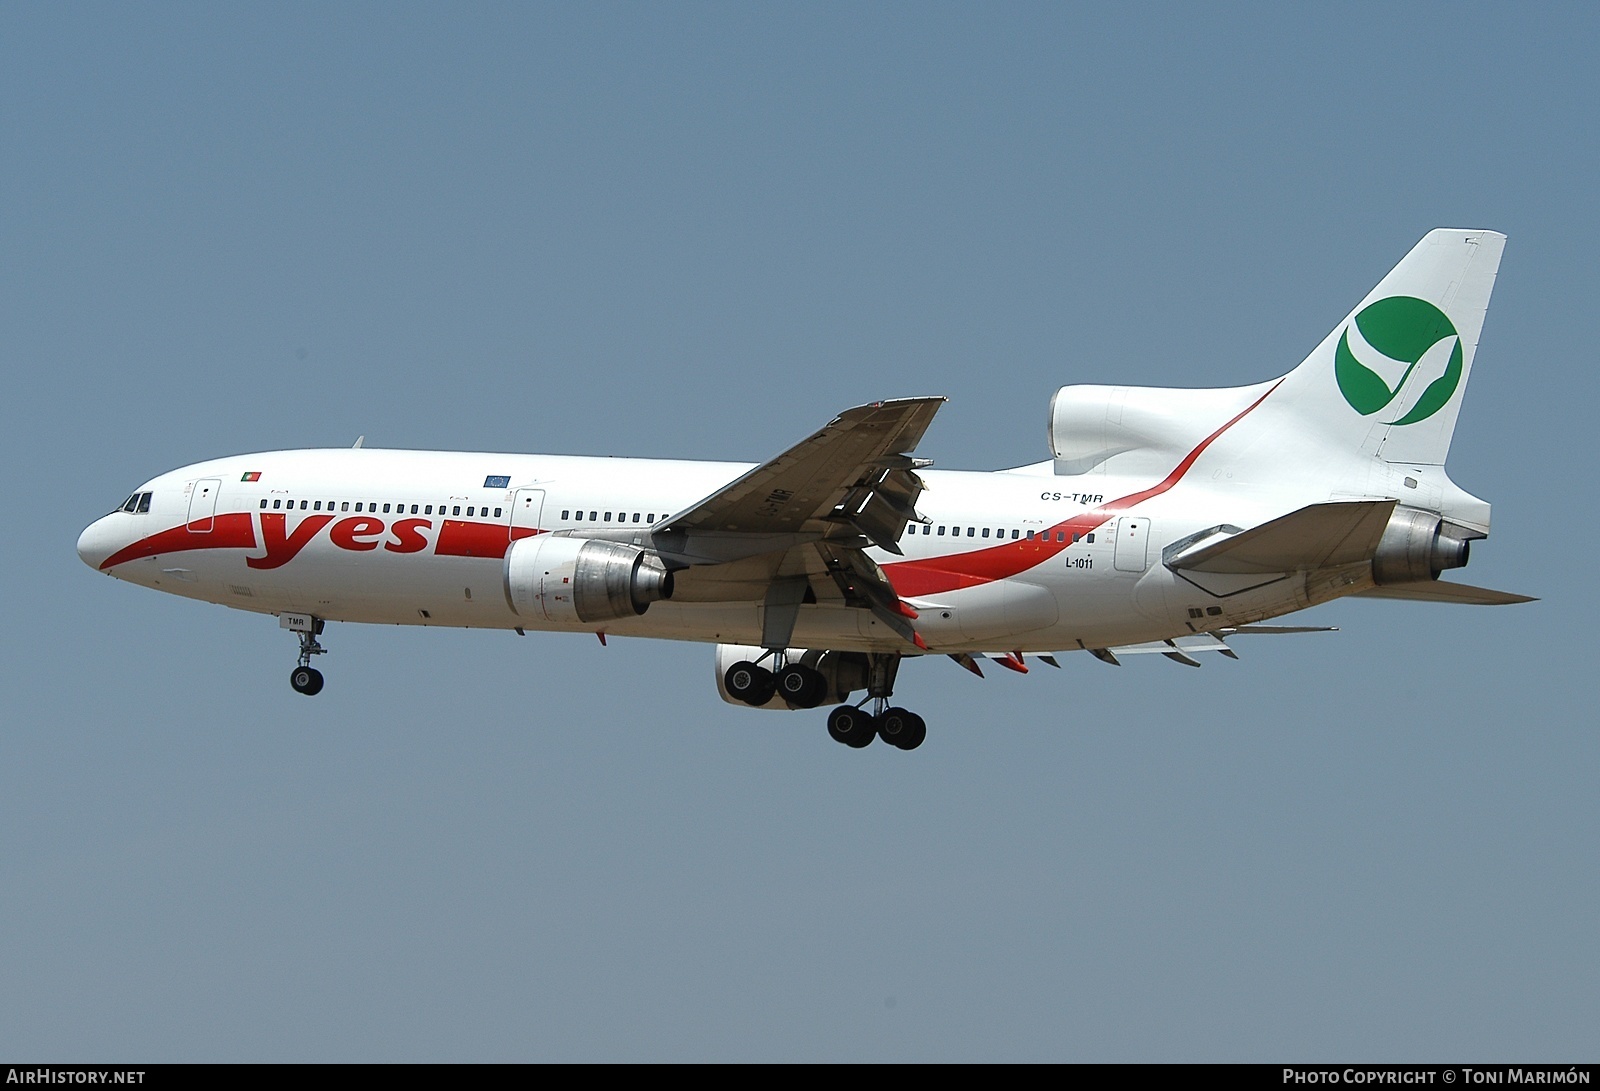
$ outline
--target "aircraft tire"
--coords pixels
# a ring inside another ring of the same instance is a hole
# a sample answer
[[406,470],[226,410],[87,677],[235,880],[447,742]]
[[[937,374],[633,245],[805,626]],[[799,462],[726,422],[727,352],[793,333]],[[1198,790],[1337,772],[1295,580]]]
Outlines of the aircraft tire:
[[758,707],[767,703],[775,695],[777,687],[776,679],[772,672],[749,661],[742,661],[731,666],[724,675],[724,685],[730,695],[750,705]]
[[887,742],[903,750],[914,749],[926,737],[926,727],[921,717],[901,707],[890,707],[878,719],[878,734]]
[[301,666],[294,669],[291,674],[291,686],[295,691],[308,696],[313,696],[320,692],[324,685],[324,678],[320,671],[308,666]]
[[927,730],[925,720],[919,715],[912,712],[910,733],[903,741],[898,744],[902,750],[910,751],[920,746],[926,740]]
[[829,734],[835,740],[853,748],[862,748],[870,744],[877,735],[877,723],[871,715],[853,706],[842,705],[830,712],[827,723]]
[[817,707],[826,695],[828,686],[826,679],[815,669],[798,664],[787,667],[777,675],[777,691],[791,707],[806,709]]

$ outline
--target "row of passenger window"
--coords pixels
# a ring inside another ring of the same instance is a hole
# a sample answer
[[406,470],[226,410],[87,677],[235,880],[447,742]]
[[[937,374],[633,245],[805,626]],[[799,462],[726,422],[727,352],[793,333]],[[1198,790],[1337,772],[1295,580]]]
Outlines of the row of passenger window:
[[[299,500],[275,498],[270,501],[271,510],[334,511],[352,512],[352,502],[319,501]],[[466,517],[491,517],[491,508],[487,505],[465,505]],[[408,506],[405,502],[386,502],[381,505],[381,513],[406,514]],[[380,513],[380,507],[378,502],[353,502],[353,512]],[[411,503],[409,507],[409,514],[433,515],[436,505]],[[448,514],[459,516],[463,515],[463,505],[440,504],[436,506],[441,516]],[[502,518],[503,507],[493,507],[492,518]],[[269,510],[269,499],[263,498],[260,502],[260,509]]]
[[597,510],[587,511],[587,520],[583,510],[562,509],[561,516],[562,521],[582,522],[586,521],[591,522],[644,523],[653,525],[656,521],[656,514],[618,512],[614,521],[612,511],[606,511],[602,513]]
[[[260,500],[260,510],[336,511],[380,513],[380,502],[318,501],[275,498]],[[653,525],[656,521],[656,513],[622,512],[562,509],[562,521]],[[1007,540],[1008,528],[939,525],[927,524],[920,527],[922,536],[961,537],[976,538]],[[151,493],[139,493],[130,497],[120,510],[148,512]],[[405,502],[385,502],[381,504],[381,514],[406,514],[408,506]],[[490,505],[465,505],[465,517],[491,517]],[[463,505],[438,504],[439,515],[463,516]],[[411,503],[409,514],[433,515],[436,505]],[[1025,540],[1050,541],[1052,531],[1027,530]],[[1075,532],[1070,536],[1073,543],[1086,540],[1090,545],[1095,542],[1095,533],[1080,534]],[[1009,540],[1023,540],[1023,532],[1018,528],[1009,528]],[[1067,531],[1055,530],[1054,541],[1066,543]],[[503,518],[503,506],[492,508],[492,518]],[[907,530],[912,537],[918,534],[918,524],[909,524]]]
[[[656,521],[656,513],[621,512],[563,509],[560,517],[565,522],[626,523],[653,525]],[[1007,528],[997,528],[966,526],[965,537],[1007,539]],[[963,528],[959,526],[935,525],[922,525],[921,535],[961,537]],[[1026,540],[1049,540],[1051,532],[1027,530]],[[1074,544],[1085,539],[1091,544],[1095,541],[1094,532],[1086,534],[1072,533],[1071,540]],[[1009,532],[1009,540],[1022,540],[1022,530],[1013,527]],[[1067,532],[1058,530],[1054,532],[1056,542],[1066,543]],[[908,533],[914,536],[918,533],[917,524],[909,524]]]
[[[948,536],[961,538],[965,529],[965,537],[991,538],[991,528],[987,527],[982,528],[939,525],[936,530],[933,524],[922,525],[920,533],[924,535]],[[1029,530],[1025,532],[1025,540],[1050,541],[1052,531],[1047,530],[1040,532]],[[1085,534],[1075,532],[1071,534],[1071,543],[1083,541],[1093,545],[1096,535],[1092,532]],[[994,528],[992,538],[1006,540],[1008,533],[1007,528]],[[1053,537],[1057,543],[1067,542],[1067,531],[1056,530]],[[1009,540],[1021,540],[1024,533],[1015,527],[1009,530]],[[913,537],[918,533],[917,524],[910,524],[907,529]]]

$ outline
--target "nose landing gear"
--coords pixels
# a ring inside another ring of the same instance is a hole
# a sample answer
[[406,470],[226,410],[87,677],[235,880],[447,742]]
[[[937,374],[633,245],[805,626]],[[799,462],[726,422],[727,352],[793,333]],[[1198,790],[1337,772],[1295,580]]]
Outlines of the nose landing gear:
[[324,629],[324,620],[310,616],[285,614],[280,617],[280,627],[296,631],[300,644],[298,664],[291,673],[290,684],[296,692],[313,697],[323,689],[324,681],[322,673],[310,665],[313,656],[327,652],[316,639]]

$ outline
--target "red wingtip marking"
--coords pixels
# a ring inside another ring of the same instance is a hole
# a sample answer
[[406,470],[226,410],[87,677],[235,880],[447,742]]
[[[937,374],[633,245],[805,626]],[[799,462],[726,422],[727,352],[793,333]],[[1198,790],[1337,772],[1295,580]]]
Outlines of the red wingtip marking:
[[928,647],[921,636],[913,630],[912,636],[912,640],[915,646],[924,651],[928,650]]
[[1018,659],[1013,659],[1010,654],[1004,657],[995,658],[993,661],[999,665],[1015,672],[1024,674],[1029,673],[1029,669]]
[[902,600],[897,600],[897,606],[898,610],[901,615],[913,620],[918,619],[920,615],[914,608]]

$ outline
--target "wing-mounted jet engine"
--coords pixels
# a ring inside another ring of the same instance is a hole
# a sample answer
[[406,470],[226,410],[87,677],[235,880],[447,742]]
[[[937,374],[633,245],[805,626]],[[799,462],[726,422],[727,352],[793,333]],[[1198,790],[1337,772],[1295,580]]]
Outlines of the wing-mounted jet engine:
[[616,542],[580,538],[540,535],[520,539],[510,545],[505,558],[505,582],[507,597],[514,611],[521,616],[562,623],[590,623],[644,615],[651,603],[672,597],[674,577],[660,557],[646,550]]

